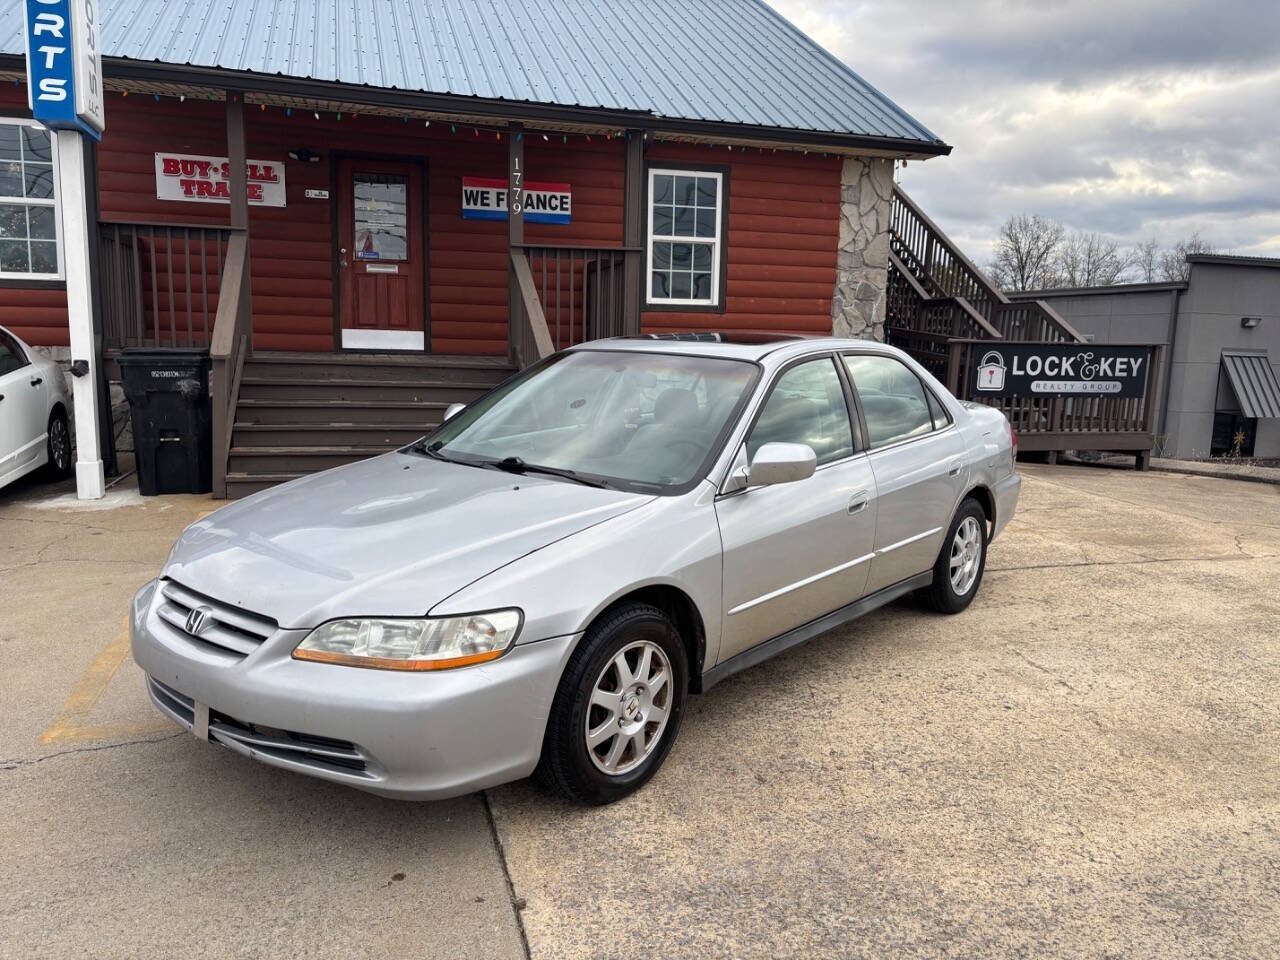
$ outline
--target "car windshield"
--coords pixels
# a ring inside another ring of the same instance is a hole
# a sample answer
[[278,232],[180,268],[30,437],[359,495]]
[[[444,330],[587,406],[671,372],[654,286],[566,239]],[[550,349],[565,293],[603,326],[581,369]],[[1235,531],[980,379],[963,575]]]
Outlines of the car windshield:
[[494,466],[519,472],[559,472],[568,478],[631,490],[671,492],[698,479],[730,419],[758,375],[758,366],[745,361],[673,354],[587,350],[561,354],[505,384],[449,420],[415,447],[426,454],[483,466]]

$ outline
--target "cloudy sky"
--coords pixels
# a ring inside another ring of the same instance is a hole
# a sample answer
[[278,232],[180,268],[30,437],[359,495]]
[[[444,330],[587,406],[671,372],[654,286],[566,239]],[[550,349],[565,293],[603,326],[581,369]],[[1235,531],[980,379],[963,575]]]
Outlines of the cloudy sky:
[[980,263],[988,262],[995,230],[1007,216],[1024,212],[1053,216],[1074,229],[1097,231],[1127,242],[1153,236],[1169,243],[1196,230],[1216,247],[1243,254],[1280,256],[1280,0],[1143,0],[1003,2],[992,0],[769,0],[775,7],[954,147],[952,156],[909,165],[898,178],[930,215]]

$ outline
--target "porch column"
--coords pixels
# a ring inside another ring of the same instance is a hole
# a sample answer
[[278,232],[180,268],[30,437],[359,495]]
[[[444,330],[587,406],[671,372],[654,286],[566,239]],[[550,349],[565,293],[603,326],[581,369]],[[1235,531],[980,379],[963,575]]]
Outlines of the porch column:
[[240,304],[244,314],[243,326],[248,352],[252,351],[252,323],[251,272],[248,254],[248,235],[249,219],[247,191],[246,147],[243,94],[227,90],[225,98],[228,158],[230,169],[230,227],[245,231],[246,256],[240,291]]
[[624,334],[633,336],[640,333],[643,296],[643,269],[644,257],[641,249],[645,244],[644,189],[644,130],[629,130],[625,157],[623,246],[629,248],[624,255],[623,314]]
[[508,293],[508,327],[509,353],[512,364],[520,362],[518,345],[522,331],[519,327],[527,322],[523,314],[522,296],[515,272],[513,256],[524,252],[519,247],[524,241],[524,214],[522,201],[525,178],[525,166],[522,122],[513,122],[508,125],[508,159],[507,198],[509,254],[508,259],[509,288]]
[[63,251],[68,311],[70,352],[73,362],[73,412],[76,440],[75,473],[78,499],[102,499],[105,493],[105,477],[100,434],[101,398],[98,387],[100,351],[95,348],[92,289],[94,266],[91,257],[91,231],[96,229],[96,220],[90,221],[88,169],[85,136],[77,130],[63,130],[55,132],[54,146],[59,164],[62,207],[66,213],[63,222]]
[[841,173],[841,201],[836,278],[832,301],[832,333],[837,336],[884,340],[891,205],[893,188],[893,161],[887,158],[849,157],[844,160]]

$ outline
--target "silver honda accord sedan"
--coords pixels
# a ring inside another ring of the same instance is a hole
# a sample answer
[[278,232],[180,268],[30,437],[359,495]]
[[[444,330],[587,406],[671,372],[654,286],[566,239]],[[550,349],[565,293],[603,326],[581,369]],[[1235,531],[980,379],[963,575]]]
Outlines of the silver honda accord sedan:
[[910,592],[941,613],[957,613],[969,606],[981,584],[987,545],[1013,516],[1019,492],[1015,437],[1001,412],[959,402],[901,350],[869,342],[828,338],[743,344],[644,339],[598,340],[555,355],[500,385],[409,448],[287,483],[224,507],[184,530],[159,577],[137,592],[131,616],[132,648],[156,707],[197,735],[272,765],[400,799],[446,798],[533,774],[574,801],[604,804],[634,791],[656,773],[677,736],[687,696]]

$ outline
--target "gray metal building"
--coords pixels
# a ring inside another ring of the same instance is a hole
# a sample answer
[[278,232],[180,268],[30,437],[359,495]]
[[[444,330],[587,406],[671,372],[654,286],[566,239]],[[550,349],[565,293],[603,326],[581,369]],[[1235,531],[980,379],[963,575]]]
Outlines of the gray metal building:
[[1280,259],[1217,255],[1189,256],[1190,276],[1186,282],[1129,284],[1104,287],[1043,290],[1009,294],[1012,299],[1044,299],[1081,334],[1100,343],[1170,343],[1158,404],[1157,455],[1182,458],[1234,453],[1263,457],[1280,457]]

